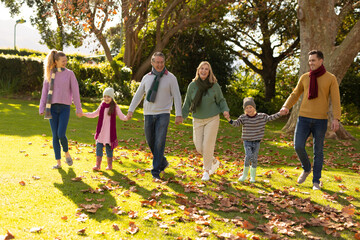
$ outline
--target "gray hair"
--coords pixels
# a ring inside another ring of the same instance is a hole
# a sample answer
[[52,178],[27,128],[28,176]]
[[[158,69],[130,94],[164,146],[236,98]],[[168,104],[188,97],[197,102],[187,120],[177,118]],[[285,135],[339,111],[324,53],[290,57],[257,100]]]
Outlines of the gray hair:
[[155,52],[152,56],[151,61],[154,62],[155,61],[155,57],[157,57],[158,56],[163,58],[165,62],[165,55],[161,52]]

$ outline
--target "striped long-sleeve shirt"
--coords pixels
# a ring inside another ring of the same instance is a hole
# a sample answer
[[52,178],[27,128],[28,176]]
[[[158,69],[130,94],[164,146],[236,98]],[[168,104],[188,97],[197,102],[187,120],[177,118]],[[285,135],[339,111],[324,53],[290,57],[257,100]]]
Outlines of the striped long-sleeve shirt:
[[245,141],[257,141],[261,140],[264,136],[265,128],[265,126],[268,121],[272,121],[279,118],[280,117],[280,113],[279,112],[269,116],[269,115],[263,113],[257,113],[255,116],[251,117],[245,114],[241,115],[236,121],[230,120],[229,122],[232,126],[237,127],[243,124],[242,129],[242,139]]

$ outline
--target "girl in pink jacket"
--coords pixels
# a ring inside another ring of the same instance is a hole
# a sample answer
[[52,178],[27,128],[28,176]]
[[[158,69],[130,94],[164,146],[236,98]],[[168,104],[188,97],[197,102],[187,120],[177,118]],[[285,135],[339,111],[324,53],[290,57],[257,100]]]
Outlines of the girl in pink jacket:
[[94,118],[99,116],[96,131],[95,137],[96,143],[96,155],[97,157],[96,162],[96,166],[92,167],[94,171],[100,171],[103,154],[103,148],[105,144],[108,165],[106,170],[112,170],[113,154],[113,149],[118,146],[118,142],[116,130],[116,116],[118,116],[121,120],[125,121],[129,120],[122,112],[119,107],[114,100],[114,88],[105,88],[103,95],[103,101],[97,109],[96,111],[89,113],[84,113],[81,115],[90,118]]

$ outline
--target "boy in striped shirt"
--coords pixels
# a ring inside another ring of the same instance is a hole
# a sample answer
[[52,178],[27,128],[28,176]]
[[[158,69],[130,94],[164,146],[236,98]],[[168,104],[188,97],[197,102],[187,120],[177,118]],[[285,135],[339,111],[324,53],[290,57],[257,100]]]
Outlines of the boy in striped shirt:
[[265,126],[268,121],[272,121],[279,118],[280,116],[286,114],[278,112],[272,115],[268,115],[264,113],[256,113],[256,105],[252,97],[247,97],[243,99],[243,107],[245,114],[242,114],[238,119],[234,121],[229,118],[227,119],[232,126],[237,127],[242,125],[242,135],[243,143],[245,151],[245,158],[243,175],[238,179],[241,182],[245,181],[247,177],[250,168],[250,182],[253,183],[255,182],[257,162],[258,154],[260,146],[260,141],[264,136]]

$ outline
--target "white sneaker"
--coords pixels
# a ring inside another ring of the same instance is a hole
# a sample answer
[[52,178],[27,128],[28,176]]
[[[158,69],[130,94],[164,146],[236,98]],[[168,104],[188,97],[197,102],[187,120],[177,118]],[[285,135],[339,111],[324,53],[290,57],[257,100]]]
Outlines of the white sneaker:
[[205,171],[201,180],[204,181],[208,181],[210,179],[209,174],[209,173]]
[[209,171],[209,175],[211,175],[215,173],[219,166],[220,163],[217,159],[215,165],[213,162],[211,169]]

